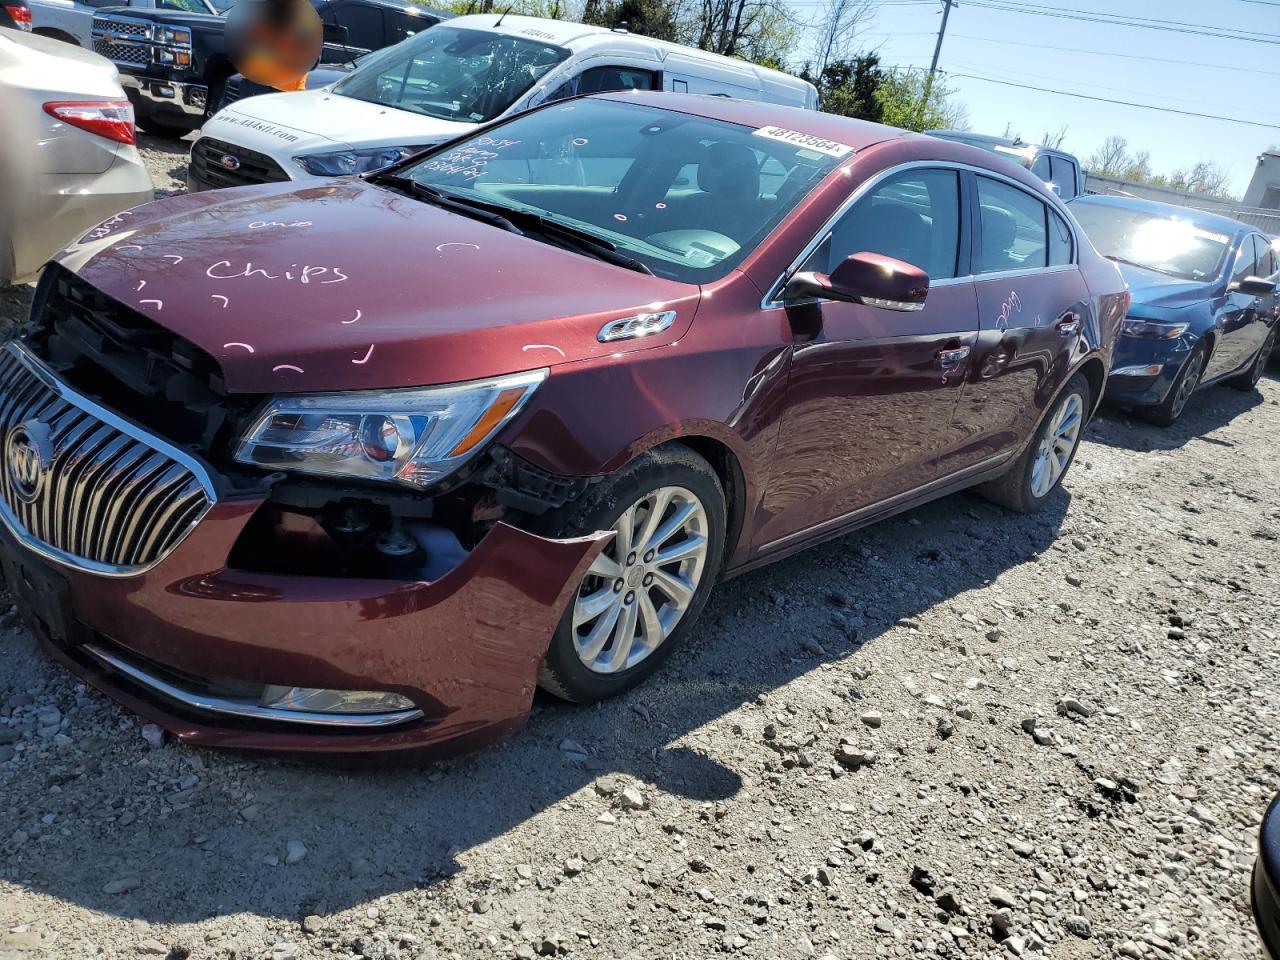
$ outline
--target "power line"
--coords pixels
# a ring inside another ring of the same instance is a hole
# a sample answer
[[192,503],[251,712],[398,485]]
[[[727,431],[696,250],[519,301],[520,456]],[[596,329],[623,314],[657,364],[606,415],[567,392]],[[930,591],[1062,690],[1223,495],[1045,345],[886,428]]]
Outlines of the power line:
[[1198,118],[1230,122],[1269,129],[1280,129],[1280,123],[1268,123],[1231,117],[1219,116],[1136,102],[1114,99],[1002,80],[991,77],[965,73],[947,73],[950,77],[971,79],[1041,92],[1112,104],[1132,107]]
[[[1182,66],[1194,66],[1271,76],[1280,76],[1280,72],[1260,70],[1253,68],[1232,66],[1223,64],[1180,60],[1081,48],[1064,47],[1055,45],[1041,44],[957,33],[952,33],[957,38],[983,42],[1085,54],[1172,64]],[[900,34],[907,35],[935,36],[932,31],[915,34]],[[1264,0],[1240,0],[1240,2],[1264,2]],[[1271,3],[1266,4],[1280,7],[1280,2]]]
[[1229,32],[1203,24],[1184,25],[1174,21],[1141,22],[1137,20],[1110,18],[1092,11],[1078,11],[1062,8],[1055,10],[1044,8],[1010,6],[1010,0],[966,0],[966,7],[1041,16],[1082,22],[1091,22],[1117,26],[1123,26],[1230,40],[1237,40],[1274,45],[1280,44],[1280,35],[1267,34],[1261,35],[1251,35],[1243,31]]

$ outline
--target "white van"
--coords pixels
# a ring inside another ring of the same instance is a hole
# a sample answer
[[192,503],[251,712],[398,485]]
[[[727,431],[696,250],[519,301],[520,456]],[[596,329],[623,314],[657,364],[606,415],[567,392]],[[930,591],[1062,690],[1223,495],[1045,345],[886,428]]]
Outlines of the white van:
[[715,95],[817,109],[815,86],[794,76],[703,51],[616,30],[563,21],[489,13],[455,18],[363,59],[351,74],[328,86],[313,90],[256,96],[229,105],[207,121],[192,149],[187,182],[191,190],[366,172],[389,164],[418,149],[461,135],[479,124],[576,94],[633,88]]

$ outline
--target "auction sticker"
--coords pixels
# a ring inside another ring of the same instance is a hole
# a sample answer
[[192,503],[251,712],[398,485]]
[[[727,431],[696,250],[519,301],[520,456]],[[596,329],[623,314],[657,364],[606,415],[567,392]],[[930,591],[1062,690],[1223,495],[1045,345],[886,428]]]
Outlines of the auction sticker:
[[753,131],[754,135],[790,144],[794,146],[816,151],[835,158],[841,158],[853,153],[853,147],[848,145],[810,135],[799,131],[773,126],[766,126]]

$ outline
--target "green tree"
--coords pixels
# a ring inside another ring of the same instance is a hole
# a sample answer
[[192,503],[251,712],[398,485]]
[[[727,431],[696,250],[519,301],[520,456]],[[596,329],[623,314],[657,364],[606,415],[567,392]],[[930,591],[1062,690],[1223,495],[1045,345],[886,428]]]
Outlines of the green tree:
[[[881,110],[881,123],[915,131],[942,128],[964,130],[969,128],[967,107],[955,98],[954,91],[936,77],[930,87],[925,71],[887,71],[874,93]],[[928,91],[927,103],[925,99],[926,87]]]
[[830,61],[815,79],[808,64],[801,73],[801,77],[813,83],[818,88],[821,108],[825,112],[879,122],[882,118],[884,108],[875,94],[886,76],[877,53],[867,53],[848,59]]
[[590,4],[584,11],[583,22],[612,28],[624,23],[630,32],[662,40],[676,41],[680,38],[674,9],[664,0],[613,0],[613,2]]

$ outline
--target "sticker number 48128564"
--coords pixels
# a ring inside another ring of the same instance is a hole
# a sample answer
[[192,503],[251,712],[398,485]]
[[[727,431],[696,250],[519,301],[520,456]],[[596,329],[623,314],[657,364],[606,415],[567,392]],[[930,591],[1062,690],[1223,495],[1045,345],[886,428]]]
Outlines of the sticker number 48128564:
[[854,152],[851,146],[790,129],[773,126],[766,126],[753,131],[754,135],[790,144],[797,147],[822,153],[835,158],[842,158]]

